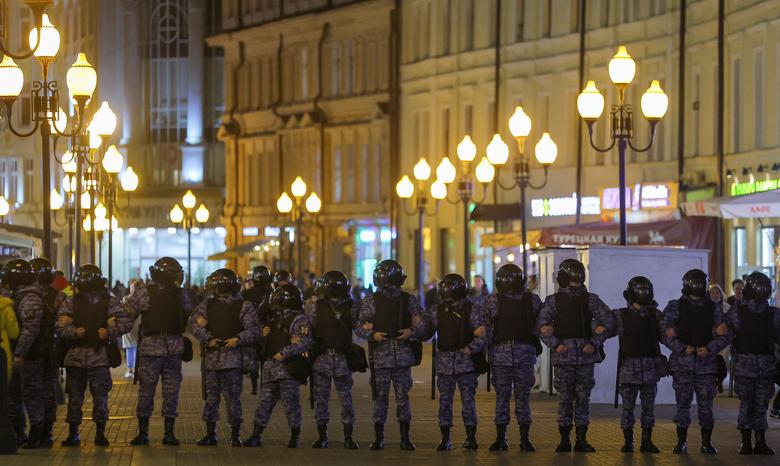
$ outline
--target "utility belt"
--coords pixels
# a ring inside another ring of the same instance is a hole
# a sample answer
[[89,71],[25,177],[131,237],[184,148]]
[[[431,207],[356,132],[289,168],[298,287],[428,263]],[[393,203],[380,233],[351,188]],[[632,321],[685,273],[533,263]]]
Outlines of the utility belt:
[[173,332],[164,331],[151,333],[145,331],[143,335],[143,337],[170,337],[168,336],[178,337],[182,336],[182,332]]

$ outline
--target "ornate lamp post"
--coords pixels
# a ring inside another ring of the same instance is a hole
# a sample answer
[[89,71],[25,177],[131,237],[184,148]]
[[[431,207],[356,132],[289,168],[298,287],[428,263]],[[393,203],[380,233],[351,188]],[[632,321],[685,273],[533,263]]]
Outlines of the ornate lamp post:
[[627,244],[625,160],[625,151],[629,147],[636,152],[644,152],[650,149],[653,143],[657,125],[666,113],[668,106],[668,98],[661,88],[658,80],[653,80],[641,99],[641,109],[650,126],[650,140],[644,148],[638,148],[633,145],[633,111],[631,105],[625,102],[625,92],[633,80],[636,72],[636,64],[627,51],[625,46],[621,45],[613,58],[609,61],[609,75],[618,93],[618,105],[613,105],[610,113],[611,135],[611,144],[605,148],[599,148],[595,143],[593,137],[593,126],[604,111],[604,97],[596,87],[594,81],[588,81],[585,88],[578,97],[577,104],[580,115],[588,127],[590,145],[599,152],[608,152],[617,144],[619,155],[619,194],[620,216],[620,240],[622,246]]
[[303,252],[302,248],[304,211],[316,216],[321,211],[322,203],[316,192],[312,191],[306,199],[304,200],[308,188],[302,177],[297,176],[291,185],[290,191],[293,195],[294,201],[285,191],[280,195],[277,201],[277,210],[283,214],[291,214],[295,227],[295,237],[297,256],[297,275],[299,280],[303,280],[303,274],[304,270],[303,261]]
[[[50,172],[51,143],[52,129],[57,134],[68,137],[79,133],[83,125],[85,107],[96,87],[97,77],[95,71],[82,52],[68,71],[66,77],[68,88],[72,97],[77,103],[77,120],[69,134],[61,130],[59,104],[59,87],[57,81],[49,81],[49,66],[55,58],[60,44],[60,35],[43,12],[51,1],[45,0],[27,0],[26,3],[34,13],[35,27],[30,31],[29,38],[30,51],[22,54],[11,54],[0,44],[0,51],[5,55],[0,65],[0,98],[3,102],[9,128],[16,136],[24,138],[32,136],[40,129],[42,153],[42,175],[43,255],[51,258]],[[23,59],[34,55],[41,65],[42,81],[32,81],[31,90],[31,102],[34,127],[29,132],[23,133],[13,127],[11,115],[14,103],[21,92],[24,82],[23,73],[13,59]]]
[[[504,190],[520,189],[521,232],[522,264],[523,270],[527,272],[527,231],[526,192],[528,188],[541,189],[547,184],[548,176],[548,170],[557,157],[557,146],[548,133],[544,132],[535,147],[535,155],[537,160],[542,166],[544,170],[544,179],[541,184],[535,185],[531,183],[530,161],[525,151],[525,144],[532,127],[531,119],[524,111],[522,106],[518,106],[509,120],[509,128],[517,144],[517,150],[514,161],[514,182],[508,186],[503,185],[499,175],[498,180],[499,187]],[[489,161],[500,169],[508,161],[509,149],[498,134],[496,134],[487,149],[487,156]]]
[[[464,255],[464,268],[467,280],[470,284],[471,268],[471,258],[469,220],[469,209],[471,203],[481,204],[486,199],[487,189],[487,184],[493,181],[495,174],[495,169],[484,155],[472,173],[471,166],[476,157],[477,149],[470,136],[466,135],[457,147],[457,155],[461,165],[460,177],[458,181],[458,200],[452,201],[447,197],[447,201],[453,204],[463,203]],[[449,158],[445,156],[436,168],[437,180],[445,184],[456,182],[457,171]],[[474,178],[483,186],[482,196],[480,200],[474,199]]]
[[209,212],[205,205],[201,203],[197,209],[194,208],[197,202],[196,196],[189,190],[182,196],[182,204],[184,210],[177,204],[174,205],[169,215],[172,222],[176,224],[181,223],[187,234],[187,262],[188,266],[187,273],[187,285],[191,285],[191,232],[195,222],[202,224],[206,223],[209,218]]

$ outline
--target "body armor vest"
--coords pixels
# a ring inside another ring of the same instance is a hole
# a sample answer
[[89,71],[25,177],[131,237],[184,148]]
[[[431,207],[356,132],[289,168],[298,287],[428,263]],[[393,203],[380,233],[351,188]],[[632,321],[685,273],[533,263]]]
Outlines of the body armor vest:
[[679,304],[679,316],[677,324],[679,340],[685,344],[697,348],[705,346],[713,340],[712,334],[714,323],[715,302],[708,300],[702,305],[695,305],[686,299],[680,299]]
[[411,316],[405,304],[408,303],[408,296],[404,291],[397,297],[385,297],[380,293],[374,294],[375,311],[374,320],[374,331],[386,333],[388,339],[396,339],[398,335],[399,330],[411,327]]
[[352,342],[352,330],[351,301],[347,301],[339,305],[328,302],[324,299],[319,299],[316,303],[316,317],[314,325],[314,334],[317,346],[321,350],[330,348],[339,349],[345,349],[349,347]]
[[592,336],[591,328],[592,314],[589,308],[588,301],[588,294],[575,295],[570,293],[559,292],[555,294],[555,304],[557,313],[554,325],[555,336],[562,341],[566,339],[582,339],[589,340]]
[[470,314],[472,307],[471,302],[467,301],[459,311],[447,311],[443,305],[439,305],[437,311],[437,349],[440,351],[457,351],[463,348],[473,340],[473,334],[470,328]]
[[494,339],[499,342],[508,341],[520,341],[530,344],[535,344],[536,338],[533,333],[533,329],[535,324],[530,293],[525,293],[521,299],[516,299],[504,294],[497,294],[498,307],[498,311],[494,326],[495,330],[495,334]]
[[108,299],[101,299],[93,303],[77,294],[73,301],[73,325],[77,328],[82,327],[86,329],[84,337],[75,342],[75,346],[86,347],[96,347],[105,342],[98,337],[98,328],[107,328]]
[[774,321],[774,308],[768,306],[763,312],[751,312],[746,305],[743,304],[738,307],[739,323],[740,327],[735,337],[734,344],[736,352],[741,354],[772,355],[774,352],[774,333],[773,329]]
[[150,305],[149,309],[143,314],[142,318],[143,332],[145,336],[151,336],[163,334],[168,335],[180,335],[183,333],[182,302],[182,288],[162,287],[153,284],[148,286]]
[[209,298],[207,305],[208,321],[206,329],[211,333],[212,338],[224,341],[237,336],[242,330],[240,315],[243,305],[243,301],[238,300],[228,303],[215,298]]
[[631,358],[652,358],[660,355],[659,336],[658,323],[655,312],[648,312],[643,317],[639,311],[631,309],[625,308],[621,310],[621,317],[623,328],[623,335],[620,339],[620,349],[622,357]]

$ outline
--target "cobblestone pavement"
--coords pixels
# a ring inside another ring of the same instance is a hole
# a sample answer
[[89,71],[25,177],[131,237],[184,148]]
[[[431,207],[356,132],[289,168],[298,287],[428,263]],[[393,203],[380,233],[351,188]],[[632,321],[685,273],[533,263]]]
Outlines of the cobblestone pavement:
[[[398,430],[395,421],[388,422],[386,432],[386,449],[380,452],[369,451],[368,446],[373,436],[370,393],[367,374],[357,374],[355,380],[356,425],[355,436],[361,447],[360,451],[346,451],[341,448],[341,431],[338,402],[334,389],[331,400],[331,447],[327,450],[312,450],[309,445],[317,437],[312,411],[308,407],[308,387],[302,389],[302,402],[304,406],[303,447],[295,450],[284,448],[289,434],[281,407],[277,408],[265,435],[265,446],[260,448],[231,448],[228,441],[229,429],[226,423],[223,403],[219,431],[220,445],[216,447],[197,447],[195,443],[205,432],[200,418],[202,407],[198,357],[186,365],[176,434],[183,443],[178,447],[166,447],[161,444],[163,420],[159,415],[159,391],[155,417],[151,421],[151,446],[133,448],[128,442],[135,435],[136,423],[134,417],[137,387],[122,378],[124,366],[114,371],[115,382],[110,396],[111,418],[106,429],[111,447],[97,447],[93,444],[94,426],[87,416],[91,411],[91,398],[87,396],[82,434],[83,445],[77,449],[59,447],[59,442],[67,435],[67,426],[60,421],[55,428],[55,447],[50,450],[21,451],[18,455],[0,459],[2,466],[75,464],[108,466],[153,464],[157,466],[188,465],[265,465],[288,464],[294,465],[395,464],[463,465],[558,464],[659,464],[701,465],[778,464],[778,457],[746,457],[738,455],[739,434],[736,430],[737,400],[719,396],[716,401],[716,427],[713,438],[721,453],[714,457],[706,457],[698,452],[698,429],[691,429],[689,455],[681,456],[670,454],[675,439],[672,406],[657,406],[656,443],[662,451],[661,455],[621,454],[622,436],[619,426],[619,410],[606,405],[594,405],[589,440],[598,450],[592,454],[557,454],[553,452],[558,439],[555,421],[556,400],[545,394],[534,394],[532,402],[534,419],[532,439],[538,450],[534,453],[522,453],[517,449],[518,433],[516,426],[510,430],[510,451],[503,453],[490,453],[487,448],[494,438],[493,416],[494,394],[485,392],[485,378],[481,377],[478,395],[479,426],[478,437],[480,448],[477,452],[465,452],[458,448],[465,435],[459,419],[460,407],[456,396],[453,442],[456,447],[450,452],[435,452],[439,434],[436,417],[437,403],[430,399],[430,362],[414,369],[412,438],[418,449],[414,452],[401,452],[398,447]],[[257,397],[250,394],[249,381],[245,379],[243,437],[249,435]],[[770,420],[769,444],[780,450],[780,421]],[[64,407],[60,407],[59,420],[64,419]]]

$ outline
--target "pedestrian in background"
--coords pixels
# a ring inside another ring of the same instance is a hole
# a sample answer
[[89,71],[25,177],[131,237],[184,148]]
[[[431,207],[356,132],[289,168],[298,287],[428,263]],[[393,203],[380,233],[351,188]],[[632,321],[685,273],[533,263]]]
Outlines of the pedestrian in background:
[[469,299],[473,304],[484,305],[485,300],[489,294],[489,291],[484,278],[480,275],[476,275],[474,278],[474,282],[473,286],[470,291],[469,295]]
[[[125,357],[127,368],[127,370],[124,376],[127,379],[134,379],[135,375],[135,367],[137,351],[137,343],[140,324],[140,319],[137,319],[134,323],[131,331],[122,336],[122,347],[125,351]],[[133,293],[139,284],[139,280],[134,280],[130,281],[129,294]],[[125,303],[127,300],[127,296],[119,296],[115,294],[116,297],[122,299]]]
[[742,293],[744,286],[744,281],[738,278],[731,282],[732,289],[734,294],[730,296],[726,300],[729,306],[733,306],[735,302],[742,299]]

